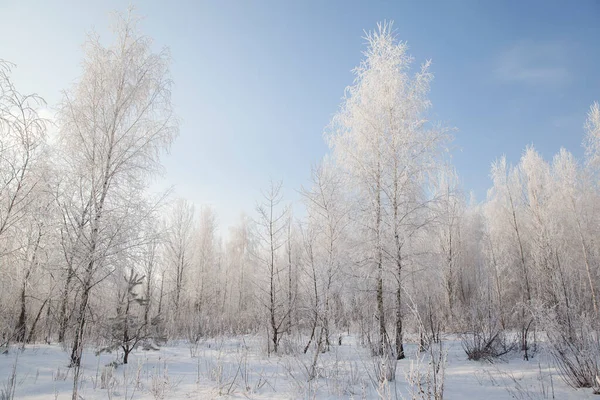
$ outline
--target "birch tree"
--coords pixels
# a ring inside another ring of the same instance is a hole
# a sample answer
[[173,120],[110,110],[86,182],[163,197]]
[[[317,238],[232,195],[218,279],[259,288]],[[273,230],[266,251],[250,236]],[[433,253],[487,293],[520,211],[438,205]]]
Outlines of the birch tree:
[[[16,340],[23,343],[31,340],[35,332],[35,327],[43,309],[49,301],[49,291],[41,290],[37,293],[32,290],[35,284],[45,283],[50,288],[51,282],[41,280],[47,263],[41,261],[45,253],[42,249],[48,242],[49,223],[46,189],[48,162],[46,139],[48,122],[40,114],[45,104],[44,100],[36,94],[23,94],[16,87],[11,76],[13,65],[0,59],[0,293],[0,302],[7,306],[3,318],[6,322],[0,326],[5,341]],[[28,300],[35,298],[38,293],[42,305],[34,319],[30,322],[31,307]],[[16,295],[18,308],[16,321],[9,306],[12,295]],[[18,287],[17,293],[12,289]]]
[[[419,226],[405,221],[409,217],[414,216],[424,203],[420,195],[425,176],[435,168],[440,148],[446,140],[445,130],[430,129],[424,113],[430,105],[426,96],[432,76],[428,71],[429,63],[425,63],[414,77],[409,76],[412,59],[407,53],[407,44],[397,41],[393,33],[391,23],[378,24],[378,30],[366,35],[367,49],[359,66],[354,69],[355,79],[354,84],[346,89],[346,95],[339,111],[333,119],[327,136],[336,164],[347,173],[356,210],[356,220],[364,235],[367,269],[374,274],[374,291],[376,299],[378,332],[377,353],[383,355],[390,346],[386,329],[386,314],[384,304],[384,275],[389,265],[393,264],[397,273],[398,285],[396,291],[399,311],[401,304],[401,290],[402,250],[405,226]],[[396,317],[397,344],[396,353],[401,357],[403,353],[401,343],[402,331],[400,310]],[[393,252],[386,250],[386,243],[390,231],[393,237]]]
[[441,265],[441,274],[445,295],[448,314],[448,318],[451,322],[454,315],[461,277],[460,273],[461,229],[461,224],[464,218],[464,201],[457,187],[457,178],[452,172],[446,172],[439,177],[439,181],[436,188],[436,202],[434,210],[436,222],[435,227],[435,242],[437,242]]
[[40,162],[43,155],[48,122],[40,116],[40,110],[45,104],[44,100],[36,94],[22,94],[15,86],[11,78],[12,64],[0,59],[0,199],[0,238],[26,214],[28,205],[35,199],[33,191],[42,179],[42,175],[36,173],[36,165]]
[[[74,178],[75,185],[71,187],[79,204],[78,209],[85,215],[74,234],[82,237],[80,249],[81,269],[77,278],[81,283],[81,296],[78,300],[78,311],[70,364],[78,368],[80,364],[87,308],[94,286],[103,278],[98,272],[102,270],[110,275],[110,256],[118,252],[120,248],[138,245],[126,241],[125,231],[149,215],[138,211],[143,202],[143,192],[151,177],[161,170],[160,155],[168,149],[177,132],[177,123],[171,108],[168,51],[152,52],[152,39],[139,33],[136,19],[131,12],[126,16],[117,16],[113,30],[116,38],[112,45],[104,46],[97,35],[92,34],[86,42],[82,76],[73,87],[65,92],[59,111],[60,140],[64,173]],[[75,380],[74,397],[78,393]]]
[[519,322],[521,349],[526,360],[529,358],[529,338],[531,326],[534,320],[530,317],[528,308],[533,300],[533,291],[530,260],[527,253],[528,249],[525,234],[525,222],[522,213],[522,185],[518,169],[508,166],[504,156],[492,165],[492,177],[495,185],[489,192],[491,196],[490,201],[495,201],[501,212],[499,217],[508,223],[516,253],[514,258],[519,268],[517,281],[520,287]]

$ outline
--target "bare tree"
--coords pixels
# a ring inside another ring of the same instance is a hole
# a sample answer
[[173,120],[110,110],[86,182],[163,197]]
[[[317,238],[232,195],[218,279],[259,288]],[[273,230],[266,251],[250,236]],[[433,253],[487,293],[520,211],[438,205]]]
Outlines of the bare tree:
[[174,204],[167,221],[165,244],[165,261],[169,266],[170,271],[174,276],[173,301],[173,319],[177,329],[179,325],[181,313],[181,304],[184,287],[191,271],[189,271],[193,257],[193,241],[195,233],[194,220],[195,209],[193,205],[182,199],[178,199]]
[[315,301],[313,323],[310,339],[305,349],[305,353],[315,336],[316,327],[320,326],[320,335],[324,336],[326,349],[330,347],[332,304],[334,287],[341,276],[344,261],[343,250],[345,245],[346,231],[348,224],[348,212],[346,203],[343,197],[343,179],[338,170],[330,162],[326,161],[311,170],[311,189],[303,189],[302,194],[308,212],[307,221],[308,225],[304,233],[304,247],[307,259],[308,274],[311,278]]
[[[47,165],[46,143],[47,121],[40,116],[40,110],[45,104],[44,100],[35,94],[22,94],[15,86],[11,78],[12,64],[0,59],[0,258],[0,275],[17,280],[19,309],[16,321],[0,327],[5,338],[16,340],[23,343],[34,337],[35,327],[48,298],[45,290],[39,291],[45,298],[40,309],[32,323],[29,334],[27,334],[29,299],[35,297],[37,293],[30,293],[33,282],[39,282],[41,266],[42,237],[46,236],[48,219],[43,211],[45,207],[46,198],[44,194]],[[4,269],[11,265],[19,267],[12,270]],[[4,303],[5,293],[0,299]]]
[[245,214],[241,214],[239,221],[232,227],[230,227],[228,239],[225,247],[225,255],[228,260],[230,274],[231,272],[230,283],[231,287],[229,299],[231,304],[229,308],[233,319],[237,325],[235,329],[241,329],[243,332],[250,328],[253,320],[255,308],[252,283],[255,278],[255,266],[253,262],[252,254],[256,253],[254,243],[252,221]]
[[492,175],[494,182],[494,188],[489,192],[491,196],[490,201],[496,201],[502,213],[502,218],[505,218],[508,223],[513,234],[514,241],[517,251],[517,260],[520,270],[520,282],[522,282],[520,309],[520,319],[519,324],[521,344],[521,349],[526,360],[529,359],[529,338],[531,326],[534,321],[529,315],[528,305],[530,305],[533,298],[530,267],[526,255],[526,244],[523,234],[524,225],[522,220],[519,216],[519,211],[522,199],[519,195],[520,176],[518,170],[507,166],[506,160],[503,156],[499,161],[495,162],[492,167]]
[[144,306],[143,317],[144,335],[148,337],[151,320],[155,321],[154,325],[161,325],[156,327],[162,334],[163,321],[163,317],[159,311],[152,318],[151,314],[156,302],[155,295],[159,266],[162,262],[160,250],[161,246],[164,242],[163,232],[160,232],[156,225],[151,221],[148,228],[148,242],[146,246],[141,249],[141,254],[140,258],[142,265],[142,270],[144,274],[143,294],[142,296],[145,300],[143,306]]
[[0,237],[24,216],[27,210],[27,206],[34,200],[33,191],[40,181],[41,175],[34,173],[43,151],[47,128],[47,121],[39,115],[39,109],[45,105],[44,100],[35,94],[26,95],[19,92],[14,85],[10,77],[12,65],[0,59],[0,196],[3,200],[0,205]]
[[445,293],[448,318],[451,322],[454,315],[461,277],[460,272],[461,232],[461,224],[464,219],[464,211],[465,207],[464,200],[457,187],[458,182],[455,174],[451,172],[441,174],[439,178],[436,187],[436,199],[434,207],[435,219],[435,235],[441,263],[441,275]]
[[[221,283],[220,279],[226,276],[219,274],[220,259],[218,249],[217,226],[216,214],[212,208],[208,206],[201,207],[194,247],[197,249],[194,260],[194,279],[193,279],[195,290],[193,301],[193,312],[199,324],[204,321],[204,327],[198,327],[198,333],[208,330],[211,324],[209,323],[210,317],[216,315],[221,305],[220,298],[220,291],[225,289]],[[212,321],[213,325],[217,321]]]
[[[277,354],[282,332],[282,327],[289,314],[290,310],[286,308],[284,301],[281,297],[283,289],[281,281],[281,268],[278,262],[278,252],[285,244],[284,236],[287,228],[286,220],[289,208],[284,207],[280,211],[279,206],[282,200],[282,182],[271,182],[269,189],[263,192],[263,202],[256,206],[258,217],[256,221],[256,231],[259,247],[256,252],[256,256],[266,270],[266,296],[261,296],[268,313],[270,335],[269,352],[272,347],[273,352]],[[263,291],[261,284],[258,288]]]

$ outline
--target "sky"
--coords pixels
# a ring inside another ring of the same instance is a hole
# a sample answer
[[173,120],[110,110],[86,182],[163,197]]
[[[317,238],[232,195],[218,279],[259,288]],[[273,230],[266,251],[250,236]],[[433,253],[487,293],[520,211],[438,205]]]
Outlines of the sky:
[[[308,182],[311,167],[329,151],[321,134],[340,105],[346,87],[353,82],[352,69],[359,64],[365,46],[364,31],[375,29],[378,21],[393,20],[398,39],[407,42],[416,66],[430,58],[435,77],[430,96],[433,106],[430,119],[455,127],[452,158],[464,188],[482,202],[491,183],[489,176],[491,162],[505,154],[509,162],[516,163],[526,146],[532,144],[549,160],[562,146],[581,158],[584,120],[591,102],[600,100],[600,2],[592,0],[566,1],[353,1],[349,0],[257,1],[145,1],[134,5],[143,19],[141,26],[143,33],[153,38],[156,50],[169,46],[172,55],[173,101],[180,122],[180,135],[164,159],[165,173],[153,186],[173,186],[175,194],[199,205],[213,205],[222,227],[234,224],[242,211],[252,215],[261,188],[267,188],[270,179],[284,181],[286,201],[298,201],[298,189]],[[16,64],[13,77],[21,92],[35,92],[47,99],[49,112],[61,101],[61,91],[73,84],[81,74],[82,46],[88,33],[96,31],[103,39],[110,40],[111,11],[126,11],[129,1],[0,0],[0,58]]]

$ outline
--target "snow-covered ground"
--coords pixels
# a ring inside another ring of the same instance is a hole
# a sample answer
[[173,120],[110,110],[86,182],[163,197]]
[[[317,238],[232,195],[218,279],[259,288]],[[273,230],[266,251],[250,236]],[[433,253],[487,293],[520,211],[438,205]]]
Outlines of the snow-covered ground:
[[[340,399],[386,398],[411,399],[411,390],[418,390],[409,383],[411,374],[419,368],[426,378],[428,355],[424,355],[421,363],[417,362],[414,345],[407,345],[407,359],[397,362],[396,381],[379,387],[371,378],[374,374],[374,358],[351,337],[345,337],[342,346],[333,346],[330,352],[321,355],[319,359],[319,378],[308,382],[306,369],[310,364],[315,353],[302,354],[301,345],[283,344],[283,350],[291,354],[267,357],[264,348],[264,340],[253,336],[205,340],[194,348],[185,343],[175,343],[155,351],[136,351],[130,358],[129,365],[113,368],[110,364],[117,359],[117,354],[103,354],[98,357],[92,349],[84,353],[80,399],[210,399],[214,398],[263,399]],[[561,380],[549,357],[541,351],[528,363],[516,356],[494,364],[467,361],[459,340],[449,339],[443,343],[447,352],[444,399],[595,399],[590,389],[572,389]],[[20,351],[13,347],[7,354],[0,355],[0,391],[6,390],[16,361],[15,399],[71,399],[72,371],[67,368],[68,354],[58,345],[31,345]]]

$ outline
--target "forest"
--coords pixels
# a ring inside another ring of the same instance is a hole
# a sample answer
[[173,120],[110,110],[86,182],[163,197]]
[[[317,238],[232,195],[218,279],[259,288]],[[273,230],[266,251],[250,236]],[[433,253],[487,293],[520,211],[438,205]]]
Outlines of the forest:
[[[286,398],[399,398],[398,379],[410,393],[403,398],[420,399],[467,398],[451,391],[453,358],[477,368],[516,362],[541,375],[543,358],[563,396],[548,392],[547,380],[535,397],[510,379],[498,398],[571,398],[600,392],[600,246],[600,105],[592,104],[579,134],[585,155],[581,160],[563,148],[551,159],[544,159],[531,144],[514,166],[501,155],[490,161],[491,185],[484,200],[478,201],[464,188],[452,162],[454,128],[432,120],[429,93],[433,78],[429,61],[418,65],[387,21],[366,34],[366,45],[340,102],[324,132],[306,132],[322,136],[330,151],[310,172],[310,182],[299,188],[301,203],[283,198],[284,177],[263,188],[255,206],[224,231],[219,225],[217,213],[209,206],[199,207],[173,193],[151,194],[148,187],[163,171],[161,160],[178,136],[180,123],[171,98],[171,82],[169,49],[155,50],[152,39],[140,31],[135,15],[121,14],[114,22],[114,36],[108,44],[91,34],[85,43],[80,77],[65,91],[60,104],[47,105],[40,96],[20,92],[10,77],[15,67],[8,60],[0,61],[0,334],[1,399],[25,398],[23,372],[29,351],[54,351],[52,379],[64,385],[49,391],[56,398],[186,398],[165,372],[146,372],[148,383],[139,383],[143,355],[182,348],[197,386],[206,377],[220,389],[193,397]],[[294,388],[282,391],[274,376],[246,370],[251,357],[278,365]],[[328,392],[334,356],[353,358],[344,373],[349,377],[345,388]],[[217,364],[229,346],[238,349],[229,376]],[[57,113],[48,120],[39,110],[50,105]],[[100,366],[100,356],[112,363]]]

